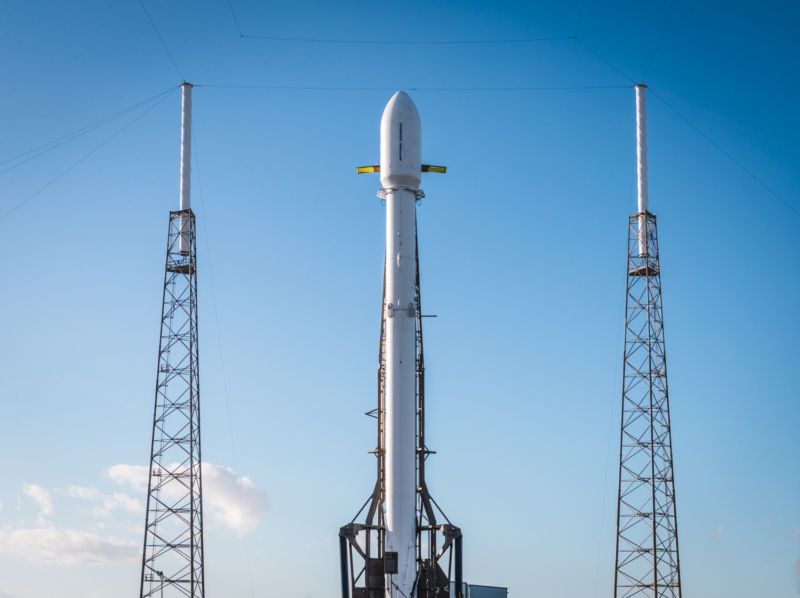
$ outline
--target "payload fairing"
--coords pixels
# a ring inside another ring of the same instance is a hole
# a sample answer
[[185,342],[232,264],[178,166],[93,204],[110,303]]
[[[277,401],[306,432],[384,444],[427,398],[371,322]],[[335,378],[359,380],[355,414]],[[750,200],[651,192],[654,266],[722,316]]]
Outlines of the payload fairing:
[[423,357],[416,213],[417,202],[424,196],[419,187],[422,172],[444,172],[446,168],[421,164],[421,131],[419,114],[411,98],[403,92],[397,92],[388,102],[381,120],[380,165],[357,168],[357,172],[379,172],[382,188],[378,194],[386,203],[386,232],[384,286],[378,378],[378,407],[372,413],[378,422],[377,479],[373,493],[351,523],[340,529],[342,598],[443,598],[449,595],[451,579],[461,588],[461,530],[449,522],[429,495],[425,478],[425,462],[430,453],[425,443],[424,361]]

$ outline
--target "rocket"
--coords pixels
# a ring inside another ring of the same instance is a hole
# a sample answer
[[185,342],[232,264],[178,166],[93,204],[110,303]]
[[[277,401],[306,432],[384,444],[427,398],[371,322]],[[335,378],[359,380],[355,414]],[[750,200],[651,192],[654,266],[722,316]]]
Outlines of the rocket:
[[416,394],[416,205],[421,179],[421,140],[420,119],[415,105],[407,94],[399,92],[392,97],[384,110],[381,122],[380,155],[380,177],[386,210],[385,283],[386,297],[384,303],[386,360],[385,393],[385,474],[386,551],[398,552],[398,572],[394,582],[405,595],[409,595],[415,577],[416,515],[416,462],[415,458]]
[[[448,562],[448,570],[455,564],[460,582],[461,534],[456,526],[439,524],[424,478],[424,461],[430,453],[424,445],[424,392],[422,355],[421,315],[419,301],[419,263],[417,251],[417,203],[425,196],[420,187],[422,172],[446,172],[446,167],[421,164],[421,118],[414,103],[404,91],[393,95],[385,107],[380,124],[380,165],[357,167],[357,173],[379,173],[381,186],[378,196],[385,201],[386,219],[385,261],[378,407],[375,412],[378,423],[378,479],[371,499],[366,524],[345,526],[340,533],[342,552],[342,588],[344,597],[387,598],[449,596],[449,582],[452,572],[446,574],[439,563],[442,556],[457,545],[457,557]],[[364,559],[365,587],[359,587],[351,555],[349,562],[345,554],[348,545]],[[376,531],[374,543],[368,536]]]

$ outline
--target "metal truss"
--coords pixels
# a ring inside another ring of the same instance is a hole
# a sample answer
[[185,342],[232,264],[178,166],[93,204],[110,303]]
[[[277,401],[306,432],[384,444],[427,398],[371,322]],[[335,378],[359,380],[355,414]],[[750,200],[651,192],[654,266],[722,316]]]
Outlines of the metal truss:
[[462,531],[451,523],[429,492],[425,478],[426,459],[435,452],[429,450],[425,442],[425,375],[420,284],[419,252],[417,243],[416,284],[416,319],[417,473],[417,577],[410,597],[403,596],[396,587],[385,588],[388,580],[391,585],[391,574],[396,566],[396,555],[384,552],[385,534],[383,503],[385,494],[384,481],[384,408],[385,354],[385,281],[384,287],[378,366],[377,408],[366,414],[378,420],[377,448],[373,451],[377,458],[377,479],[373,492],[350,523],[340,529],[341,598],[450,598],[450,581],[455,581],[456,595],[452,598],[464,598],[462,576]]
[[140,589],[140,598],[204,597],[204,579],[200,407],[198,368],[198,348],[195,217],[190,209],[170,213],[166,261],[148,490]]
[[616,551],[614,598],[681,598],[681,589],[668,389],[656,216],[649,212],[629,216],[626,311]]

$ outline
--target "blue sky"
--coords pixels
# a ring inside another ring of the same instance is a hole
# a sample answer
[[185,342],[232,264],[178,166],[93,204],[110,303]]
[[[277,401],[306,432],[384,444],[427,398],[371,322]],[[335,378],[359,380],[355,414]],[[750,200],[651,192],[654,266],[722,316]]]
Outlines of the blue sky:
[[[429,468],[429,484],[438,501],[465,532],[465,576],[474,583],[508,585],[512,596],[595,597],[610,595],[612,575],[627,216],[635,206],[633,91],[625,78],[586,47],[649,86],[650,202],[659,219],[684,588],[686,596],[791,598],[800,592],[800,396],[797,388],[800,190],[796,8],[788,3],[470,2],[348,3],[232,1],[245,34],[281,37],[416,40],[573,37],[538,43],[428,45],[299,43],[240,38],[226,1],[144,0],[181,73],[177,73],[137,1],[0,2],[0,162],[188,80],[195,82],[194,202],[199,221],[203,453],[215,473],[206,495],[208,592],[233,597],[329,598],[338,591],[338,527],[350,519],[373,486],[373,422],[360,414],[373,406],[383,246],[383,209],[375,196],[378,178],[354,175],[354,165],[377,161],[379,115],[393,89],[409,90],[422,115],[424,160],[449,165],[447,176],[428,176],[419,217],[424,306],[440,317],[427,323],[430,445],[438,451]],[[135,595],[144,500],[139,469],[148,458],[167,213],[177,205],[179,100],[175,91],[141,118],[143,107],[0,175],[0,394],[4,410],[0,422],[0,596],[28,598]],[[657,93],[795,209],[788,208],[653,95]],[[438,88],[609,87],[609,89],[527,91],[429,90]],[[354,90],[242,89],[218,85],[379,88]],[[6,212],[86,156],[77,166],[7,217]]]

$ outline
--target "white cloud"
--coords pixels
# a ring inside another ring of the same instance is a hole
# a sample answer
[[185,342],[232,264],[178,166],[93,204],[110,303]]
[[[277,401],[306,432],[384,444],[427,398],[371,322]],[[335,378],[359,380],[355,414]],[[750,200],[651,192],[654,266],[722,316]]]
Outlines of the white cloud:
[[24,493],[37,503],[42,514],[47,515],[53,513],[53,506],[49,491],[43,487],[36,484],[23,483],[22,488]]
[[92,510],[92,514],[98,517],[106,517],[116,510],[120,510],[132,513],[140,513],[144,511],[142,503],[136,499],[124,493],[116,492],[111,495],[105,494],[96,488],[72,485],[66,488],[66,494],[73,498],[92,501],[99,504]]
[[237,477],[236,473],[228,468],[223,468],[204,462],[202,471],[204,507],[207,508],[212,520],[223,525],[241,536],[255,529],[260,523],[267,508],[266,495],[254,487],[252,480],[246,476]]
[[[89,515],[97,518],[93,524],[87,524],[84,529],[60,527],[49,520],[54,508],[50,490],[37,484],[25,483],[21,486],[24,494],[38,505],[39,512],[34,521],[0,529],[0,554],[15,556],[34,562],[66,566],[136,560],[140,555],[141,547],[135,540],[143,522],[138,518],[133,530],[125,526],[129,519],[118,516],[124,513],[141,515],[144,509],[143,500],[148,480],[148,467],[118,463],[104,472],[119,488],[111,493],[91,486],[71,485],[54,492],[89,505]],[[266,495],[256,488],[249,477],[237,475],[233,470],[203,462],[202,467],[204,490],[204,508],[208,522],[240,535],[248,533],[259,525],[267,509]],[[170,493],[178,490],[173,486],[166,486],[163,492]],[[115,529],[118,536],[110,535],[109,529]]]
[[103,495],[98,489],[94,488],[74,485],[69,485],[66,490],[66,494],[72,498],[76,498],[92,500],[99,500]]
[[105,473],[114,483],[124,486],[128,486],[136,490],[146,490],[148,483],[148,468],[144,466],[121,464],[117,464],[107,469]]
[[122,510],[131,513],[144,513],[144,507],[142,503],[126,494],[117,492],[109,496],[103,496],[101,505],[92,512],[96,515],[103,517],[110,515],[113,511]]
[[[4,505],[2,501],[0,501],[0,513],[2,513],[4,509]],[[2,594],[0,594],[0,598],[2,598]]]
[[[220,525],[240,535],[250,532],[259,525],[267,508],[266,495],[255,487],[251,479],[246,476],[239,476],[231,469],[217,466],[207,462],[202,462],[203,488],[203,502],[205,511],[212,522]],[[126,464],[117,464],[107,470],[105,474],[117,484],[139,490],[146,490],[148,471],[146,467]],[[170,493],[175,486],[166,485],[164,491]],[[170,469],[178,466],[170,465]]]
[[138,559],[140,547],[134,543],[112,537],[103,537],[96,533],[74,529],[48,527],[9,529],[0,530],[0,553],[22,557],[33,562],[43,562],[65,566],[83,563],[100,563]]

